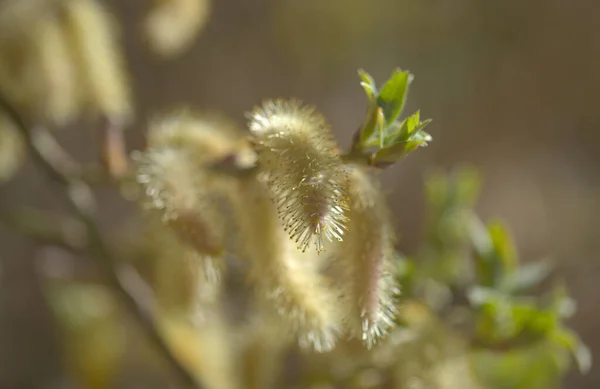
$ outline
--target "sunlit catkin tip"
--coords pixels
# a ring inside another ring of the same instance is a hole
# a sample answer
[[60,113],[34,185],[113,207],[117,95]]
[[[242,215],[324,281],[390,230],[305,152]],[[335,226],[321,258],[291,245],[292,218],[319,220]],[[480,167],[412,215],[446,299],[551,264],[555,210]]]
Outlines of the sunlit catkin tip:
[[150,123],[147,136],[148,147],[155,148],[168,147],[176,149],[185,150],[190,153],[194,160],[205,167],[217,164],[230,164],[232,168],[245,169],[252,167],[256,162],[257,156],[246,136],[235,123],[223,116],[213,113],[200,114],[188,109],[181,108],[170,112],[165,115],[156,118]]
[[345,299],[347,307],[349,329],[350,333],[361,338],[369,348],[393,326],[396,313],[395,298],[399,293],[393,274],[394,243],[395,235],[389,219],[389,211],[378,183],[364,167],[350,166],[350,210],[349,214],[350,224],[346,238],[337,248],[336,256],[339,268],[345,270]]
[[157,0],[155,5],[148,15],[145,21],[145,30],[151,49],[157,54],[166,57],[172,57],[181,53],[190,47],[197,36],[207,23],[210,15],[210,4],[211,0]]
[[24,160],[25,152],[24,141],[12,122],[8,119],[4,113],[0,111],[0,183],[7,181],[15,175]]
[[85,100],[90,109],[97,113],[104,115],[114,121],[121,123],[131,119],[132,111],[129,88],[121,53],[117,43],[117,27],[101,2],[93,0],[64,0],[65,29],[68,35],[70,46],[73,51],[78,69],[77,73]]
[[303,252],[313,243],[319,252],[323,250],[325,241],[342,241],[347,225],[347,175],[340,158],[336,151],[337,147],[328,124],[324,118],[312,108],[303,106],[297,101],[274,100],[266,102],[249,114],[249,127],[257,145],[260,172],[268,186],[285,229]]
[[235,208],[238,215],[240,243],[237,256],[242,259],[246,259],[250,267],[249,279],[256,284],[259,297],[271,309],[290,327],[302,347],[322,352],[331,350],[334,346],[342,324],[338,293],[320,272],[317,254],[313,251],[302,253],[290,239],[282,228],[269,194],[260,182],[250,181],[240,189],[235,202]]

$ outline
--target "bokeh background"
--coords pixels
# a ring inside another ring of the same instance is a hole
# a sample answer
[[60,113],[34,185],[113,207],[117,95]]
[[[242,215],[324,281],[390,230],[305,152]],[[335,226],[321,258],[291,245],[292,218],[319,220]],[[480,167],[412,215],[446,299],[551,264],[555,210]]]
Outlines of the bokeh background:
[[[244,113],[267,97],[296,97],[316,106],[329,119],[342,145],[349,146],[351,136],[363,118],[366,102],[355,71],[363,67],[381,84],[397,66],[415,73],[408,110],[421,109],[422,116],[435,119],[428,129],[435,141],[383,175],[401,237],[400,248],[410,254],[417,247],[422,229],[423,209],[422,174],[433,167],[451,168],[463,164],[478,166],[486,180],[478,209],[484,218],[495,216],[509,222],[523,260],[553,259],[580,309],[570,323],[596,355],[600,357],[600,259],[600,71],[600,2],[591,0],[214,0],[210,20],[191,49],[174,60],[162,60],[149,52],[140,27],[148,2],[140,0],[109,0],[108,4],[123,27],[122,36],[137,106],[137,122],[128,135],[132,148],[141,145],[145,120],[154,113],[180,103],[223,111],[243,125]],[[62,382],[63,372],[56,332],[36,281],[40,270],[39,252],[26,240],[0,227],[0,388],[40,387]],[[4,204],[34,205],[49,209],[58,207],[57,197],[30,164],[19,177],[0,189],[0,201]],[[60,141],[83,161],[95,158],[94,134],[74,127],[59,134]],[[103,226],[110,229],[127,223],[131,210],[114,192],[101,192]],[[574,372],[566,378],[565,388],[583,389],[600,387],[600,368],[596,366],[585,377]]]

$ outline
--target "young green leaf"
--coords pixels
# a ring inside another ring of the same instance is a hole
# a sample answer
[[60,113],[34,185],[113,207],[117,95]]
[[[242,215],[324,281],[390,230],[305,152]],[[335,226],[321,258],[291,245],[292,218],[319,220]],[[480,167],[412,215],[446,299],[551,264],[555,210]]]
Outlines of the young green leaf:
[[378,93],[374,79],[368,73],[361,69],[360,69],[358,73],[362,81],[361,85],[364,89],[368,97],[369,103],[376,103],[377,99],[377,95]]
[[407,71],[402,71],[396,68],[381,90],[377,98],[377,105],[383,109],[387,126],[390,126],[400,116],[405,104],[409,86],[413,79],[413,76]]

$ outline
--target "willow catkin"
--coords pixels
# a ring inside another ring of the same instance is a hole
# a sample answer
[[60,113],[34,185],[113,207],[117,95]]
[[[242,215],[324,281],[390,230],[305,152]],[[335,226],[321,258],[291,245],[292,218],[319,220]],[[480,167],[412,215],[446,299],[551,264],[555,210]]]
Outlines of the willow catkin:
[[250,166],[255,159],[254,153],[242,132],[225,119],[217,120],[213,115],[208,119],[190,112],[181,110],[156,119],[150,124],[148,132],[148,149],[133,156],[137,164],[136,178],[143,192],[140,200],[144,209],[158,214],[164,224],[175,232],[180,240],[207,258],[219,257],[224,254],[227,237],[226,224],[228,217],[228,199],[236,179],[214,168],[220,163],[233,161],[236,166]]
[[399,293],[393,274],[394,243],[395,235],[389,219],[389,212],[379,185],[364,167],[357,166],[349,166],[349,190],[350,194],[349,229],[345,239],[335,248],[336,266],[347,278],[343,281],[348,323],[350,334],[359,336],[369,348],[393,326],[393,321],[396,311],[394,300]]
[[274,207],[265,188],[257,181],[250,179],[241,185],[234,200],[234,208],[238,216],[239,238],[238,257],[248,260],[249,277],[257,286],[259,294],[293,330],[298,337],[300,346],[320,352],[332,350],[341,328],[341,319],[337,291],[320,272],[321,258],[314,252],[302,253],[293,243],[282,228]]
[[209,18],[210,12],[211,0],[155,0],[155,5],[148,14],[145,21],[145,31],[151,47],[154,52],[165,57],[171,57],[179,54],[188,48],[206,24]]
[[65,19],[64,24],[68,37],[70,46],[74,54],[84,100],[89,108],[117,122],[124,122],[130,119],[132,112],[128,83],[120,50],[117,44],[116,25],[100,2],[93,0],[64,0],[63,5]]
[[347,197],[346,190],[347,178],[329,127],[325,119],[312,108],[302,106],[296,101],[275,100],[266,102],[249,115],[250,119],[249,128],[257,143],[260,171],[270,190],[285,229],[303,252],[313,243],[320,252],[323,248],[325,241],[341,241],[346,228]]
[[147,141],[150,148],[168,147],[188,151],[197,163],[205,167],[228,161],[238,168],[245,169],[254,165],[256,161],[256,154],[245,135],[237,125],[228,119],[215,113],[208,113],[200,114],[185,108],[180,108],[154,120],[150,125],[147,136]]
[[13,122],[0,110],[0,183],[7,181],[14,176],[22,164],[25,157],[25,144],[21,135],[15,127]]

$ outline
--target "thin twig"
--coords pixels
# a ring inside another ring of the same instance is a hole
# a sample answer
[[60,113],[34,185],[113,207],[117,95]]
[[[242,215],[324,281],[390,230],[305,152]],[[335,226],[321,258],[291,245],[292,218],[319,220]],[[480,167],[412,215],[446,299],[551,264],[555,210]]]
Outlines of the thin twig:
[[39,137],[42,130],[30,128],[18,111],[4,98],[0,95],[0,109],[4,110],[14,123],[21,133],[36,164],[48,177],[61,186],[66,201],[74,215],[84,226],[87,237],[87,250],[102,270],[108,282],[112,287],[125,307],[132,313],[148,337],[155,345],[162,354],[171,367],[178,375],[185,385],[200,388],[199,384],[192,374],[179,361],[161,335],[153,316],[154,306],[153,302],[149,301],[147,290],[138,290],[139,281],[132,285],[127,284],[132,278],[131,272],[119,272],[119,263],[112,255],[99,230],[93,215],[95,203],[93,194],[89,186],[77,176],[71,176],[72,170],[55,147],[45,147],[49,142],[39,142],[39,139],[48,138],[49,134]]
[[55,215],[45,211],[26,208],[15,210],[8,210],[3,207],[0,210],[0,223],[6,225],[6,227],[22,235],[30,238],[44,245],[54,246],[75,254],[80,254],[85,251],[87,239],[82,232],[83,227],[79,221],[59,215]]

